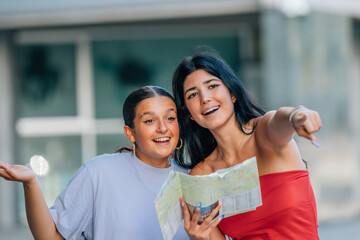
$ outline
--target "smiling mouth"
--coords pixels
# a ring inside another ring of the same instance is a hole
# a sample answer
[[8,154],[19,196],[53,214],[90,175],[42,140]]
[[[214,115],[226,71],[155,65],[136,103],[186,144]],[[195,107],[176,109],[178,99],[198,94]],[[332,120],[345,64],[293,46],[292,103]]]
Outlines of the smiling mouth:
[[170,141],[170,137],[163,137],[161,138],[153,139],[154,142],[159,143],[165,143]]
[[204,115],[208,115],[212,113],[213,113],[219,109],[219,106],[215,106],[217,107],[213,107],[209,109],[202,113]]

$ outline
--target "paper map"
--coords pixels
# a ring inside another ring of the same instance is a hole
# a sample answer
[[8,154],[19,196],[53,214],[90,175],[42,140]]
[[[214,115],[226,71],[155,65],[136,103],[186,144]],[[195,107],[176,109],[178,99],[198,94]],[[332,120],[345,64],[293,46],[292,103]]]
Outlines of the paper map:
[[208,216],[214,208],[218,205],[219,201],[223,203],[219,213],[220,215],[225,214],[225,218],[236,214],[253,210],[262,204],[260,186],[256,158],[254,157],[239,164],[227,169],[221,169],[208,175],[193,176],[183,173],[172,171],[163,185],[154,201],[157,214],[162,233],[165,240],[171,240],[176,232],[183,218],[179,197],[182,196],[188,207],[190,212],[201,203],[201,207],[200,222]]

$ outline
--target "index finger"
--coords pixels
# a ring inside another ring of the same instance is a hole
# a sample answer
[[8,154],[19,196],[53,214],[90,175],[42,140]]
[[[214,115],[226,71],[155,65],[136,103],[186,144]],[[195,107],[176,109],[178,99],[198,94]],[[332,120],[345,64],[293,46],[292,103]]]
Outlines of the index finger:
[[198,225],[199,217],[200,217],[201,207],[201,200],[198,205],[195,209],[192,215],[191,222],[193,224],[194,224]]

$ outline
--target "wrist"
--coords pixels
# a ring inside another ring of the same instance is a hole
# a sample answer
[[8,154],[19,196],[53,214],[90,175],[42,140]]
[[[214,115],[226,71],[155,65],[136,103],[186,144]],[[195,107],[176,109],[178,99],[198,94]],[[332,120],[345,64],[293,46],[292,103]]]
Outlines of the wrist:
[[294,115],[298,112],[305,110],[306,108],[302,106],[298,106],[300,107],[295,108],[291,113],[289,117],[289,122],[292,127],[293,125],[293,121],[292,123]]
[[23,182],[23,186],[27,188],[32,188],[30,187],[37,185],[37,183],[38,185],[37,178],[34,174],[33,176],[31,176],[29,180]]

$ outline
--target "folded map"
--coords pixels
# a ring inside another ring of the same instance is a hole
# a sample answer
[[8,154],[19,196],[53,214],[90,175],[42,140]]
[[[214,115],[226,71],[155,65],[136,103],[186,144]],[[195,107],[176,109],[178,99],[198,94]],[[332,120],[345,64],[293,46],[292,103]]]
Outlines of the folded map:
[[172,171],[163,185],[154,201],[158,219],[165,240],[171,240],[179,227],[183,218],[182,209],[180,203],[180,197],[182,196],[188,207],[191,215],[197,206],[201,205],[199,223],[201,223],[221,201],[223,205],[218,215],[223,215],[227,217],[240,213],[255,210],[258,206],[262,205],[261,194],[256,158],[254,157],[230,168],[222,169],[208,175],[193,176],[183,173]]

